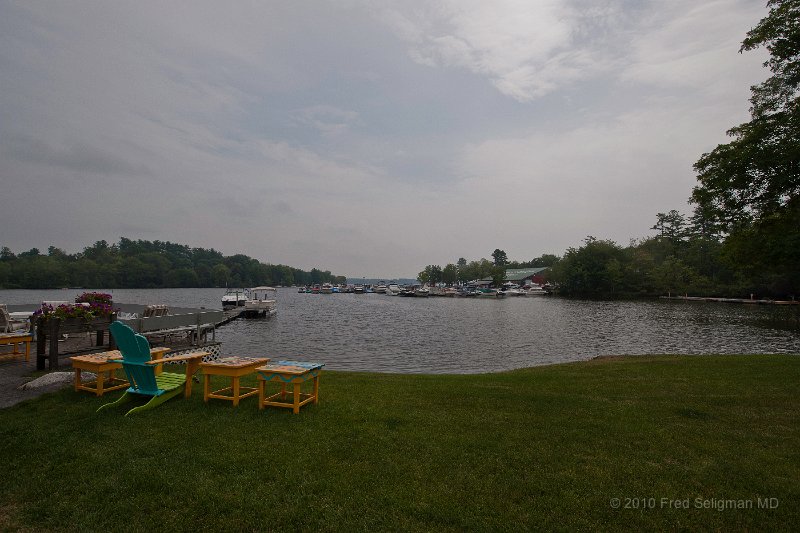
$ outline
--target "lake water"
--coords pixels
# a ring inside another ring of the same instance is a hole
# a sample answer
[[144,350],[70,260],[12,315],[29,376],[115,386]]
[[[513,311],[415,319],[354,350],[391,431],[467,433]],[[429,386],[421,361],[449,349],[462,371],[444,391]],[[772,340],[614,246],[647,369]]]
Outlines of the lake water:
[[[277,316],[270,319],[236,320],[216,330],[223,354],[323,361],[328,369],[412,373],[469,373],[498,371],[546,364],[585,360],[601,355],[772,353],[800,354],[799,306],[768,306],[697,302],[647,301],[587,301],[547,297],[507,298],[502,300],[451,298],[405,298],[376,294],[299,295],[295,289],[279,289]],[[114,302],[138,304],[167,304],[174,307],[220,308],[221,289],[104,290],[114,295]],[[33,291],[0,290],[0,303],[27,304],[50,300],[73,300],[80,290]]]

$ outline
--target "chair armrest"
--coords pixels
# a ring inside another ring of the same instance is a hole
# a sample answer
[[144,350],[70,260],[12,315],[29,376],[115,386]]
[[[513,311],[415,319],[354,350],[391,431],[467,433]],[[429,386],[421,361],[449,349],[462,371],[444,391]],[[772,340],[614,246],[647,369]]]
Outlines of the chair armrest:
[[146,362],[146,364],[153,365],[158,365],[167,362],[180,361],[184,361],[188,362],[200,359],[210,354],[207,352],[195,352],[183,355],[179,355],[157,359],[152,360]]

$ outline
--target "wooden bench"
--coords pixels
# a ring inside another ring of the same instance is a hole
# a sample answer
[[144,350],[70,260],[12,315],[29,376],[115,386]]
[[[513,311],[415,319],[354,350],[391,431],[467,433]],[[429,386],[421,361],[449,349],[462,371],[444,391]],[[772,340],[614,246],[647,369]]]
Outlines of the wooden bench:
[[[15,334],[0,334],[0,345],[12,345],[13,349],[13,352],[0,354],[0,358],[7,358],[23,356],[25,361],[29,361],[30,347],[32,340],[32,335],[28,333],[22,334]],[[19,351],[18,346],[20,345],[24,345],[24,351]]]

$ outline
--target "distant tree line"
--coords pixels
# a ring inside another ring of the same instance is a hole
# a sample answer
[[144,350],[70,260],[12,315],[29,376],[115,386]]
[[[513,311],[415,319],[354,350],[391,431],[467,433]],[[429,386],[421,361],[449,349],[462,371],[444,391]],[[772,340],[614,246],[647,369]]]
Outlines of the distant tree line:
[[509,261],[506,252],[497,248],[492,254],[493,261],[484,258],[468,262],[464,257],[460,258],[454,263],[447,264],[444,268],[439,265],[429,265],[418,274],[417,278],[420,282],[433,285],[439,283],[450,285],[466,283],[470,281],[492,278],[496,285],[502,284],[507,269],[518,269],[554,266],[560,259],[557,255],[546,254],[527,262]]
[[496,248],[491,260],[484,258],[468,262],[463,258],[447,266],[429,265],[417,275],[420,282],[453,284],[491,278],[497,287],[502,283],[507,269],[550,267],[543,275],[561,295],[595,298],[623,298],[668,295],[713,296],[747,298],[752,294],[762,297],[793,298],[800,288],[800,262],[797,257],[800,246],[800,227],[777,223],[774,231],[768,232],[762,227],[757,240],[747,233],[738,232],[725,236],[716,228],[714,232],[699,207],[691,218],[675,210],[656,214],[655,236],[632,241],[626,246],[589,236],[581,246],[568,249],[562,257],[546,254],[529,261],[509,261],[504,251]]
[[70,254],[52,245],[44,254],[35,248],[15,255],[7,246],[0,249],[0,288],[46,289],[68,287],[115,288],[220,287],[251,287],[261,285],[276,285],[311,284],[327,282],[343,283],[345,278],[315,268],[309,272],[283,265],[266,264],[245,255],[226,256],[213,249],[194,248],[184,245],[161,241],[133,240],[121,237],[119,243],[110,245],[105,241],[99,241],[78,253]]
[[747,297],[752,293],[762,296],[781,296],[786,294],[777,278],[765,272],[753,272],[748,265],[731,255],[722,237],[705,233],[702,219],[695,217],[689,218],[674,209],[668,213],[659,213],[653,229],[657,231],[657,235],[638,240],[632,240],[626,248],[612,241],[588,236],[581,247],[568,249],[547,275],[557,285],[559,293],[564,295],[600,298],[673,295]]

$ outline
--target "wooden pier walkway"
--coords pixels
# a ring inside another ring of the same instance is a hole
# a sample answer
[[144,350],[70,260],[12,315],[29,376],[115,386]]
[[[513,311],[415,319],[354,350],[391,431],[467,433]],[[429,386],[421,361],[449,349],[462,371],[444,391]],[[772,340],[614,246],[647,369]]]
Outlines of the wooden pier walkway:
[[699,297],[677,296],[662,296],[659,298],[668,300],[691,301],[718,302],[744,304],[769,305],[796,305],[800,304],[800,301],[792,300],[779,300],[757,299],[752,298],[750,299],[723,298],[711,297]]
[[219,327],[228,323],[241,317],[245,310],[244,307],[235,307],[230,309],[224,310],[224,318],[219,322],[215,323],[215,327]]

